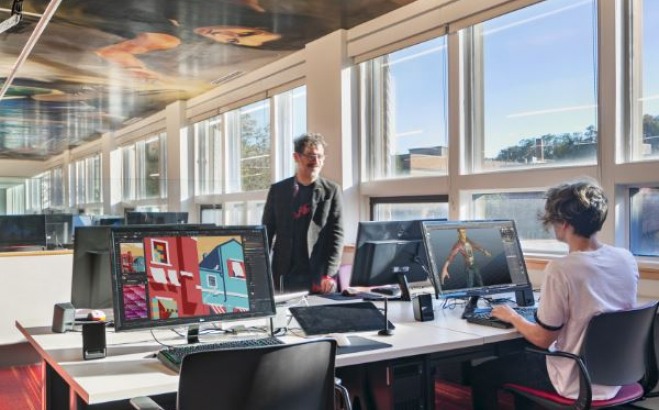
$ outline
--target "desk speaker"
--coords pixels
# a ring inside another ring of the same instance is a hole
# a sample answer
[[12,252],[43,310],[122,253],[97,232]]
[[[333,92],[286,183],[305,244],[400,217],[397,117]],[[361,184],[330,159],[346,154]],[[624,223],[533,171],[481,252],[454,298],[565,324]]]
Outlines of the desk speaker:
[[63,333],[69,330],[72,330],[74,325],[75,319],[75,310],[74,306],[70,303],[58,303],[54,305],[54,309],[52,325],[52,331],[58,333]]
[[432,295],[428,294],[420,294],[412,300],[413,304],[413,309],[415,320],[420,321],[427,321],[434,320],[434,316],[432,300]]
[[535,304],[534,295],[531,287],[520,290],[516,290],[515,293],[516,302],[518,306],[534,306]]
[[85,360],[102,358],[106,356],[106,328],[104,322],[90,322],[83,324],[82,328],[83,344],[83,357]]

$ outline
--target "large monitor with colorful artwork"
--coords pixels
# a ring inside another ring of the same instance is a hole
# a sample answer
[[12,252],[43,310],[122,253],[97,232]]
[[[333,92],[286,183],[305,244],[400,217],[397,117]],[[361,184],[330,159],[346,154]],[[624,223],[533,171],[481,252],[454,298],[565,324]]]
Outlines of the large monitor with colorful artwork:
[[181,325],[196,325],[207,322],[247,319],[272,316],[276,313],[266,231],[264,226],[204,227],[200,229],[179,230],[175,227],[139,226],[125,226],[112,228],[112,245],[111,262],[115,331],[132,330],[157,327],[175,327]]

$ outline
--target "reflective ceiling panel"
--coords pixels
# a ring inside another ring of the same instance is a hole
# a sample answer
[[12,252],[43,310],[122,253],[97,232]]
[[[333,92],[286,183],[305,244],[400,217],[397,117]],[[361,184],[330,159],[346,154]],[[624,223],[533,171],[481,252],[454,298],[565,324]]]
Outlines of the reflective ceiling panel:
[[[0,158],[44,159],[96,138],[105,132],[121,128],[133,118],[146,116],[163,109],[174,100],[185,100],[210,90],[224,77],[232,77],[265,65],[303,47],[307,43],[340,28],[350,28],[413,1],[411,0],[107,0],[63,0],[29,56],[17,73],[0,104]],[[50,1],[23,0],[23,18],[19,25],[0,35],[0,80],[4,83]],[[18,0],[5,4],[0,0],[0,20],[5,21]]]

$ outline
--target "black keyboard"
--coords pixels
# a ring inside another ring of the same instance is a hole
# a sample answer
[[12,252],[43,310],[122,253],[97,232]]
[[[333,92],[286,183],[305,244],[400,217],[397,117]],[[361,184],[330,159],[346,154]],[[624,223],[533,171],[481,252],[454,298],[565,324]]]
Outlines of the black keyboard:
[[156,356],[165,366],[177,372],[180,370],[181,362],[186,355],[193,353],[219,350],[234,349],[241,349],[262,347],[285,344],[281,340],[275,337],[262,337],[264,338],[244,339],[233,340],[210,343],[197,343],[172,346],[161,349]]
[[[512,328],[514,325],[491,316],[491,308],[478,308],[464,317],[468,322],[478,324],[500,328]],[[536,322],[535,315],[538,307],[532,306],[527,306],[525,307],[513,307],[513,309],[527,320],[534,323]]]

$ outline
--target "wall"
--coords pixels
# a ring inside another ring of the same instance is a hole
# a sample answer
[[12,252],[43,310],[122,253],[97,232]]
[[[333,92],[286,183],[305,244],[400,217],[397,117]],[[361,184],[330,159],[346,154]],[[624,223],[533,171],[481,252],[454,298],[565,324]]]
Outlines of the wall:
[[0,345],[19,342],[25,340],[15,326],[17,320],[30,325],[51,325],[54,303],[69,302],[72,273],[72,252],[42,252],[38,254],[23,255],[7,253],[0,255],[0,275],[2,279],[2,284],[0,292]]

